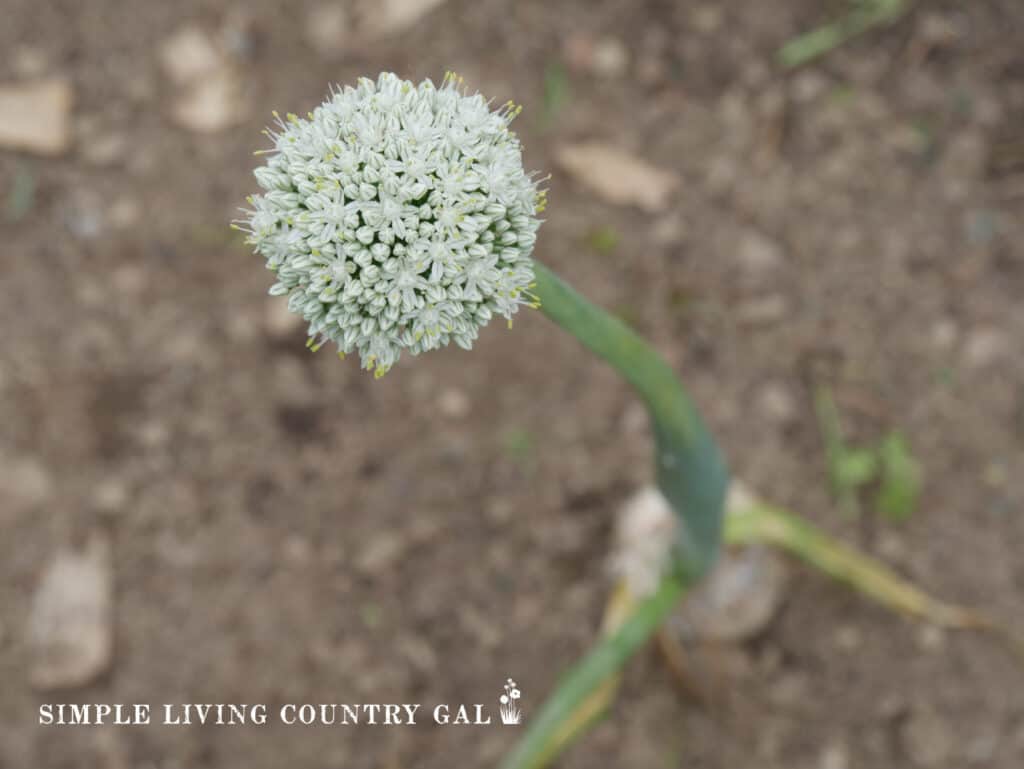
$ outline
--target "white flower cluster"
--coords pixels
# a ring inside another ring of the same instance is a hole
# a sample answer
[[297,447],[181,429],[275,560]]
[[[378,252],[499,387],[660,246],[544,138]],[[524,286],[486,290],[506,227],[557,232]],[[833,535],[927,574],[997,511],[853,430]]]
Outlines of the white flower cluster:
[[340,356],[358,350],[363,366],[383,376],[405,349],[413,355],[454,342],[469,350],[480,329],[497,313],[510,320],[521,304],[533,304],[531,256],[546,196],[523,169],[519,139],[507,127],[520,109],[509,103],[494,112],[483,96],[464,93],[461,79],[449,73],[439,88],[428,79],[418,85],[385,72],[376,81],[361,79],[358,86],[337,90],[304,120],[290,114],[270,135],[275,145],[266,164],[254,172],[263,194],[251,197],[245,220],[236,223],[278,278],[269,293],[289,296],[289,308],[309,322],[310,348],[317,349],[328,340],[336,342]]

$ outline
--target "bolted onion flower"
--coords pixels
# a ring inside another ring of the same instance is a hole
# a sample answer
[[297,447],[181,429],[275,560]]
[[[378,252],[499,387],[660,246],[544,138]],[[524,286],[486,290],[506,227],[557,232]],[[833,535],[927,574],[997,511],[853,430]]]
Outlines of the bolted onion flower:
[[[269,135],[274,144],[266,164],[254,173],[263,193],[250,198],[244,219],[235,223],[277,276],[270,293],[288,296],[289,308],[307,320],[312,350],[332,340],[342,355],[357,351],[364,366],[383,376],[405,350],[414,355],[452,343],[470,349],[480,330],[495,314],[511,320],[521,305],[534,306],[608,362],[636,389],[648,408],[654,430],[656,483],[677,516],[677,526],[659,530],[657,546],[644,554],[653,596],[643,599],[621,633],[583,660],[538,715],[535,724],[504,764],[505,769],[537,768],[538,756],[549,756],[594,713],[586,700],[656,628],[684,587],[699,578],[716,559],[721,533],[721,513],[728,474],[720,452],[674,372],[656,352],[625,325],[587,301],[532,256],[546,195],[523,169],[520,143],[508,126],[519,110],[510,103],[493,112],[483,96],[464,93],[461,79],[449,73],[439,87],[427,80],[417,85],[386,73],[336,91],[304,119],[289,114]],[[502,704],[512,708],[522,693],[509,677]]]
[[[544,314],[613,366],[637,390],[651,417],[658,491],[637,497],[620,531],[623,549],[612,561],[621,583],[606,615],[605,637],[567,674],[534,718],[533,724],[502,764],[502,769],[541,769],[602,712],[614,693],[618,672],[675,607],[682,593],[712,567],[720,546],[728,472],[716,443],[669,365],[631,329],[588,301],[531,256],[545,195],[523,169],[519,142],[508,126],[519,110],[508,104],[494,112],[480,95],[466,95],[458,78],[449,74],[439,88],[429,81],[417,85],[387,73],[335,92],[305,120],[291,114],[268,134],[275,144],[266,165],[255,172],[263,193],[252,198],[244,220],[235,223],[278,277],[270,293],[288,296],[289,306],[309,322],[310,348],[334,341],[342,354],[357,350],[365,367],[382,376],[405,350],[417,354],[452,342],[470,348],[481,327],[497,314],[510,320],[522,304],[540,307]],[[779,543],[891,606],[952,626],[1003,629],[968,612],[934,602],[861,556],[838,546],[785,512],[757,505],[730,515],[731,541]],[[510,677],[500,698],[504,723],[519,723],[521,691]]]
[[308,321],[311,349],[333,340],[342,356],[357,350],[363,366],[383,376],[405,350],[415,355],[453,342],[469,350],[480,329],[496,314],[511,320],[520,305],[537,303],[529,289],[534,279],[532,252],[546,195],[523,169],[520,142],[508,125],[520,110],[510,103],[495,112],[481,95],[464,93],[461,78],[449,73],[439,88],[428,79],[417,85],[385,72],[377,80],[361,79],[356,87],[337,89],[304,120],[290,113],[269,135],[275,144],[265,165],[254,172],[263,193],[250,197],[245,219],[235,223],[278,277],[269,293],[288,296],[289,308]]

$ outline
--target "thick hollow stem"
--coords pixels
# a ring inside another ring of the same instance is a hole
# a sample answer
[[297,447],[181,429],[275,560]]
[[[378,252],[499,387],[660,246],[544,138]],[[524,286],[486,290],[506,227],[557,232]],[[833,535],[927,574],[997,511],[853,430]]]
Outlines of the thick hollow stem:
[[543,265],[535,262],[536,286],[534,290],[539,298],[541,310],[551,319],[612,365],[638,392],[648,409],[655,438],[656,482],[680,518],[683,535],[680,545],[681,562],[687,572],[699,576],[714,562],[721,536],[722,512],[728,479],[727,469],[717,446],[672,369],[649,345],[623,323],[589,302]]
[[535,263],[536,293],[545,314],[618,370],[643,398],[651,418],[655,440],[656,482],[679,518],[681,534],[673,571],[663,577],[656,594],[636,604],[632,612],[566,673],[556,689],[531,722],[527,732],[502,764],[502,769],[538,769],[546,765],[605,711],[612,695],[617,674],[629,658],[655,632],[678,601],[684,590],[703,575],[714,561],[718,551],[728,474],[718,448],[672,370],[649,345],[621,322],[594,306],[542,265]]

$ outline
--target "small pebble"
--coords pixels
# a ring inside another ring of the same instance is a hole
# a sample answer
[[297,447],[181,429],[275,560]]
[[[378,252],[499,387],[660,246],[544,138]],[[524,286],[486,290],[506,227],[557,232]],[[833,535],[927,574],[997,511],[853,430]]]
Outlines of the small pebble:
[[591,65],[595,74],[609,78],[617,78],[623,76],[628,69],[630,61],[629,51],[620,39],[609,37],[598,40],[593,47],[592,60]]
[[358,570],[368,576],[375,576],[391,567],[401,556],[405,549],[405,543],[396,533],[386,532],[377,535],[368,542],[356,560],[355,565]]
[[945,647],[946,637],[945,631],[941,628],[934,625],[927,624],[919,627],[916,634],[916,640],[918,647],[924,651],[931,652],[936,652],[940,651]]
[[849,751],[846,746],[840,743],[832,743],[826,747],[822,753],[819,765],[820,769],[847,769],[850,765]]
[[761,275],[774,270],[781,266],[784,261],[784,253],[780,244],[758,231],[748,229],[741,233],[736,251],[736,257],[742,269],[753,275]]
[[65,219],[68,230],[75,238],[86,241],[95,239],[101,235],[105,226],[104,213],[99,207],[99,202],[90,198],[85,198],[75,202],[66,210]]
[[0,149],[20,150],[42,155],[58,155],[67,150],[71,140],[71,124],[70,117],[73,95],[70,81],[60,76],[0,86]]
[[515,509],[510,500],[502,498],[495,498],[490,500],[485,506],[484,511],[485,516],[490,523],[497,525],[503,525],[508,523],[514,519],[515,513]]
[[188,84],[212,74],[224,65],[224,56],[211,35],[195,25],[187,25],[180,28],[163,42],[159,50],[159,60],[164,72],[172,82],[180,86]]
[[463,391],[456,388],[447,388],[438,396],[438,408],[443,416],[453,419],[462,419],[469,413],[471,406],[469,398]]
[[39,690],[74,688],[91,682],[110,667],[113,654],[113,580],[110,543],[99,534],[92,534],[84,550],[61,549],[46,568],[33,598],[29,622],[29,633],[33,654],[33,662],[29,673],[32,684]]
[[285,538],[283,549],[283,555],[286,561],[295,566],[303,566],[309,563],[313,554],[312,546],[306,538],[296,534],[292,534]]
[[616,205],[633,205],[649,213],[663,212],[668,208],[673,194],[681,184],[681,178],[675,173],[638,157],[617,146],[597,141],[564,144],[556,150],[556,162],[573,178],[606,202]]
[[192,82],[181,94],[174,104],[172,110],[172,116],[179,125],[196,133],[209,134],[221,132],[244,121],[247,117],[248,105],[241,81],[233,70],[226,67],[213,74]]
[[659,217],[653,224],[651,228],[651,236],[654,243],[664,246],[679,244],[686,239],[687,231],[685,220],[678,212],[672,212]]
[[124,230],[128,229],[137,223],[141,216],[141,207],[139,203],[136,199],[128,197],[120,197],[114,201],[107,212],[107,221],[114,228],[120,230]]
[[834,634],[834,644],[841,650],[845,652],[852,652],[858,650],[861,646],[863,642],[863,636],[860,630],[856,626],[848,625],[844,625],[837,628]]
[[622,415],[620,422],[622,432],[627,435],[638,436],[642,436],[646,434],[649,429],[649,417],[646,409],[639,401],[632,401],[625,409]]
[[949,763],[955,748],[954,734],[949,723],[931,710],[924,708],[919,708],[912,711],[901,732],[902,743],[914,766],[926,769],[943,766]]
[[951,349],[958,339],[959,334],[959,330],[956,322],[950,318],[941,318],[934,323],[931,330],[931,338],[932,346],[938,351],[943,352]]
[[129,494],[127,487],[120,479],[112,478],[107,478],[97,484],[92,490],[92,503],[97,512],[106,515],[114,515],[122,512],[127,505]]
[[906,561],[908,554],[908,550],[905,542],[902,536],[894,532],[886,531],[880,535],[878,543],[878,553],[888,562],[894,564],[900,564]]
[[994,327],[976,329],[969,333],[965,341],[963,353],[965,363],[970,368],[976,370],[987,368],[1006,356],[1010,346],[1008,338],[1002,330]]
[[402,33],[410,29],[426,15],[445,2],[445,0],[360,0],[355,4],[360,23],[360,34],[365,40],[374,41],[388,36]]

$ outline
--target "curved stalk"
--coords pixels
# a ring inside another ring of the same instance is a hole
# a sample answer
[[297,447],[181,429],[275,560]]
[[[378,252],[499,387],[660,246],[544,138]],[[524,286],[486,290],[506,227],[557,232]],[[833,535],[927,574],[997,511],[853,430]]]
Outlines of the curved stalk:
[[698,577],[715,561],[721,536],[722,512],[728,480],[727,468],[716,444],[672,369],[649,345],[623,323],[589,302],[544,266],[535,262],[536,285],[534,291],[539,299],[542,312],[619,371],[643,399],[651,419],[655,442],[656,482],[680,519],[682,535],[680,555],[687,571]]
[[653,426],[657,484],[679,518],[681,537],[677,544],[674,573],[663,578],[655,595],[637,603],[627,595],[612,628],[606,628],[606,637],[569,671],[532,721],[525,735],[502,763],[502,769],[533,769],[544,766],[605,711],[615,690],[616,674],[637,649],[655,633],[687,587],[697,581],[716,560],[722,531],[722,514],[729,475],[718,448],[672,369],[651,347],[623,323],[589,302],[545,267],[535,262],[536,285],[534,289],[544,313],[619,371],[644,400]]

